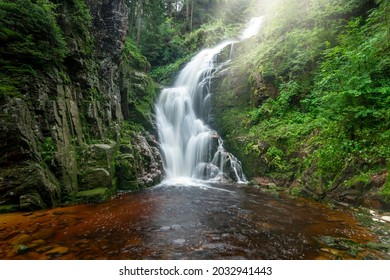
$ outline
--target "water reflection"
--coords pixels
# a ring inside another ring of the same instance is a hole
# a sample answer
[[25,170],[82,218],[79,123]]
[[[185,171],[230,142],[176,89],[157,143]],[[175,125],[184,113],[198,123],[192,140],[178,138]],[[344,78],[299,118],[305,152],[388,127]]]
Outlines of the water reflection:
[[347,213],[331,209],[321,204],[306,200],[270,196],[256,189],[237,185],[221,185],[208,188],[196,187],[176,187],[162,186],[138,193],[119,195],[106,203],[91,205],[79,205],[29,213],[4,214],[0,216],[0,256],[4,259],[302,259],[361,258],[376,252],[360,251],[351,255],[349,247],[335,249],[327,247],[325,238],[354,243],[364,243],[374,240],[372,236]]

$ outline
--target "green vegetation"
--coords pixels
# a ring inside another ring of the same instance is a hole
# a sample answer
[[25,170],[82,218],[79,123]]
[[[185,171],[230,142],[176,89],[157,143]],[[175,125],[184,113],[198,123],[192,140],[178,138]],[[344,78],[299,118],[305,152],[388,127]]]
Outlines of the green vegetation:
[[253,12],[253,8],[258,1],[254,0],[230,1],[232,0],[190,0],[180,1],[158,0],[131,0],[129,3],[130,14],[129,21],[129,35],[134,43],[151,64],[153,78],[158,82],[165,85],[170,84],[183,63],[188,61],[199,49],[212,46],[216,43],[227,38],[234,38],[242,27],[247,21],[248,15]]
[[41,156],[42,154],[42,159],[46,164],[51,165],[55,157],[56,147],[56,146],[52,138],[53,137],[48,137],[46,138],[45,138],[43,143],[42,144],[42,151]]
[[[114,139],[131,151],[120,158],[123,171],[131,167],[134,141],[122,142],[110,119],[120,120],[115,111],[123,113],[124,123],[122,131],[131,139],[134,133],[152,129],[153,104],[156,97],[156,84],[169,85],[182,67],[199,49],[212,46],[223,39],[236,37],[251,16],[266,15],[265,27],[257,37],[235,45],[235,59],[221,79],[216,82],[217,94],[213,97],[217,116],[216,124],[228,147],[243,162],[245,173],[250,176],[274,177],[279,184],[290,187],[290,193],[309,193],[321,198],[339,192],[346,196],[360,196],[366,191],[375,189],[380,196],[390,202],[389,166],[390,151],[390,3],[385,0],[245,0],[241,1],[221,0],[180,1],[158,0],[127,0],[129,29],[123,48],[113,60],[118,61],[118,77],[121,108],[115,108],[106,92],[112,93],[96,58],[100,54],[95,40],[93,20],[85,0],[62,1],[35,0],[2,0],[0,4],[0,104],[5,104],[14,97],[23,98],[31,115],[39,124],[49,118],[48,108],[54,105],[62,110],[73,110],[66,117],[68,123],[75,122],[71,146],[83,152],[82,144],[103,143]],[[50,129],[55,120],[50,118],[36,142],[42,162],[50,166],[58,156],[58,140]],[[71,95],[78,96],[74,103],[67,103]],[[136,177],[133,172],[126,175],[134,181]],[[57,94],[61,94],[64,103],[58,102]],[[80,163],[83,154],[78,151]]]
[[56,21],[55,6],[52,2],[45,0],[29,1],[31,0],[18,0],[14,1],[2,1],[0,4],[0,39],[2,43],[0,49],[2,55],[1,60],[2,67],[12,60],[13,64],[16,60],[21,64],[43,65],[46,63],[61,61],[65,56],[67,52],[67,46],[62,33]]
[[61,62],[67,54],[67,46],[62,33],[56,21],[55,6],[52,2],[45,0],[34,1],[24,0],[18,0],[14,1],[0,1],[0,67],[2,70],[0,74],[0,101],[5,99],[8,96],[12,97],[21,95],[20,87],[27,82],[28,76],[36,76],[36,69]]
[[[331,191],[340,186],[353,188],[363,177],[365,186],[370,183],[372,175],[389,169],[390,149],[390,22],[388,1],[343,1],[339,0],[327,1],[312,0],[302,1],[276,1],[267,8],[267,23],[264,30],[257,38],[240,47],[243,54],[237,60],[237,64],[246,63],[247,71],[240,70],[240,78],[244,80],[249,73],[250,103],[233,110],[226,110],[221,116],[220,124],[225,130],[227,142],[244,162],[244,169],[253,176],[260,175],[283,179],[287,186],[294,180],[302,180],[302,187],[310,189],[319,195]],[[386,186],[380,194],[388,196]]]

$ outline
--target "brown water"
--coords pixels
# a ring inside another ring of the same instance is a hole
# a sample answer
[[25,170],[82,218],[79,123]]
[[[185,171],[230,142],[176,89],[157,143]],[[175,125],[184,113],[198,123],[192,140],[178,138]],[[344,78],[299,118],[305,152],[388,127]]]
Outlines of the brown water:
[[257,189],[242,186],[227,185],[206,189],[195,187],[160,187],[136,193],[121,194],[105,203],[91,205],[78,205],[28,213],[0,214],[0,258],[5,259],[335,259],[361,259],[374,252],[358,249],[351,253],[349,248],[329,248],[322,240],[329,239],[352,243],[356,242],[362,244],[375,240],[373,236],[354,219],[347,211],[331,209],[325,205],[304,199],[294,199],[278,196],[271,196]]

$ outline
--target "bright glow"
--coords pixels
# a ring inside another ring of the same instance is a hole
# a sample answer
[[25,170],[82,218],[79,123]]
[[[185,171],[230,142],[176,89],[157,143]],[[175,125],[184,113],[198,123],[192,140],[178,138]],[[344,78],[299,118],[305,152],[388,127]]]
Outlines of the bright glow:
[[264,20],[264,16],[259,16],[261,17],[256,17],[252,18],[248,24],[247,28],[244,31],[240,37],[241,40],[244,40],[254,36],[259,32],[263,24]]

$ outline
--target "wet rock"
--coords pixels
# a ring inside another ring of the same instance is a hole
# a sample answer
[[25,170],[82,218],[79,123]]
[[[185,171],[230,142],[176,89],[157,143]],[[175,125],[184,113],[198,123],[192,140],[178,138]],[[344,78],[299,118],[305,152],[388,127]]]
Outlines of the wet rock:
[[14,248],[14,249],[17,254],[23,254],[25,253],[30,249],[27,245],[23,244],[17,244],[19,245],[15,245]]
[[11,238],[16,235],[18,234],[15,232],[11,232],[3,231],[1,232],[0,233],[0,240],[6,240]]
[[34,249],[40,246],[42,244],[34,243],[30,243],[26,244],[27,249],[30,250]]
[[184,239],[175,239],[177,240],[173,240],[173,244],[178,245],[183,245],[184,244],[186,240]]
[[384,221],[390,223],[390,216],[383,216],[379,217],[379,219]]
[[[123,131],[124,136],[128,134],[127,138],[132,139],[131,144],[121,144],[116,160],[116,173],[118,189],[125,190],[136,190],[156,185],[162,178],[162,163],[161,156],[157,147],[158,145],[154,136],[148,134],[144,135],[140,133],[132,133],[128,131]],[[131,151],[138,151],[133,153],[127,153]]]
[[169,226],[164,226],[160,228],[159,231],[168,231],[172,228]]
[[23,213],[22,216],[30,216],[34,214],[31,212],[26,212],[28,213]]
[[43,209],[47,207],[45,203],[43,201],[41,197],[38,193],[30,193],[32,194],[27,194],[20,196],[19,201],[20,199],[20,208],[23,210],[32,210]]
[[47,252],[48,251],[52,249],[54,247],[50,245],[47,246],[41,247],[36,250],[36,252],[41,253]]
[[46,252],[46,255],[54,257],[55,256],[59,256],[67,254],[69,252],[69,248],[65,247],[61,247],[61,246],[59,247],[54,247],[56,248],[49,250],[50,251]]
[[178,231],[182,230],[182,226],[175,224],[176,225],[172,225],[171,228],[173,230]]
[[33,234],[32,237],[33,240],[45,240],[50,238],[54,236],[55,234],[54,230],[50,229],[43,229]]
[[368,242],[366,245],[367,248],[369,248],[382,251],[387,251],[390,247],[390,245],[389,244],[381,243],[372,242]]
[[336,257],[339,255],[339,251],[335,249],[329,248],[322,248],[320,249],[323,253],[324,252],[328,253]]
[[30,235],[26,234],[19,234],[17,235],[8,241],[11,245],[15,245],[24,243],[28,242],[33,238]]
[[46,241],[42,239],[39,239],[31,241],[31,244],[34,244],[41,245],[46,243]]

